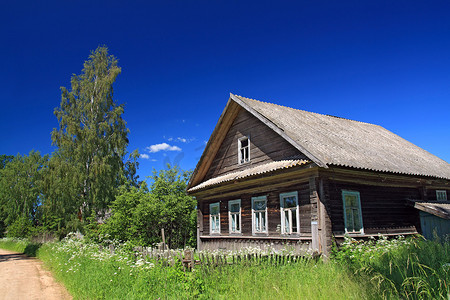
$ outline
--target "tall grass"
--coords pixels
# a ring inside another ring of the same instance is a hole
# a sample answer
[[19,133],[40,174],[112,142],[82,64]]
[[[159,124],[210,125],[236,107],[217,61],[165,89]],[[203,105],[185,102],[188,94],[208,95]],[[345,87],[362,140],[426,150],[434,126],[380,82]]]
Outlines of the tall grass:
[[373,286],[363,282],[348,272],[341,265],[334,263],[326,263],[305,259],[291,264],[276,266],[268,264],[246,266],[237,264],[216,269],[201,269],[202,275],[198,277],[204,280],[205,291],[202,296],[206,299],[375,299]]
[[[39,248],[37,255],[52,271],[56,278],[63,282],[75,299],[257,299],[449,299],[450,246],[448,242],[444,243],[425,241],[421,238],[409,239],[404,238],[389,240],[383,237],[365,242],[348,239],[335,254],[335,258],[326,263],[310,259],[299,259],[282,264],[277,264],[270,260],[254,263],[247,261],[230,265],[216,266],[201,265],[186,273],[180,262],[172,266],[167,266],[160,262],[142,258],[134,252],[130,244],[115,244],[114,254],[107,249],[79,238],[71,237],[60,242],[46,243]],[[2,239],[0,243],[0,247],[22,252],[29,244],[24,240]]]
[[302,258],[283,265],[276,265],[269,261],[253,264],[247,261],[237,264],[214,267],[210,266],[196,266],[192,272],[185,272],[180,263],[173,266],[165,266],[154,261],[149,261],[135,256],[129,244],[115,245],[115,252],[111,253],[106,249],[100,249],[99,245],[87,242],[82,239],[70,238],[60,242],[44,244],[38,251],[38,255],[52,271],[56,278],[63,282],[75,299],[242,299],[373,299],[373,287],[361,281],[338,263],[324,263]]
[[420,237],[406,239],[401,237],[397,239],[389,240],[385,237],[380,236],[379,240],[374,240],[363,242],[348,238],[336,255],[337,260],[346,262],[350,268],[356,272],[369,277],[376,285],[380,294],[385,298],[422,299],[450,299],[449,289],[450,277],[450,242],[426,241]]

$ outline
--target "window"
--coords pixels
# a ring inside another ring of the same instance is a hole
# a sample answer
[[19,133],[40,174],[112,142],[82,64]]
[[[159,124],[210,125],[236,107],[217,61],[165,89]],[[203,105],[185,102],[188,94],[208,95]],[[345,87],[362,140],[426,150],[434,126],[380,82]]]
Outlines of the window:
[[267,233],[267,197],[265,196],[261,196],[259,197],[252,197],[252,215],[253,233]]
[[239,164],[245,163],[250,161],[250,142],[249,137],[243,137],[238,140],[238,160]]
[[229,214],[229,232],[232,233],[241,233],[241,200],[233,200],[228,202]]
[[446,190],[436,190],[436,197],[437,201],[446,201],[447,199],[447,195]]
[[216,233],[220,233],[220,203],[213,203],[211,204],[210,205],[210,232],[211,234]]
[[282,234],[292,234],[299,233],[299,217],[298,198],[298,194],[296,191],[294,192],[280,194],[280,199],[281,221],[281,230]]
[[345,233],[363,233],[363,228],[361,208],[360,199],[360,193],[353,191],[342,191],[343,203],[344,212],[345,228]]

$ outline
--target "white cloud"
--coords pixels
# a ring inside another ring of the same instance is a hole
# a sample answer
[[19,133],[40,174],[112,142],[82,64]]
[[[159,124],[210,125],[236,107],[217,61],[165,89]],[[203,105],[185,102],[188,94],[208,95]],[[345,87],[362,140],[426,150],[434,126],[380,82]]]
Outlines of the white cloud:
[[167,141],[172,142],[174,142],[189,143],[195,140],[195,138],[191,138],[175,137],[177,138],[172,137],[166,138],[165,136],[163,137],[167,139]]
[[183,150],[179,147],[177,146],[172,146],[166,143],[162,143],[158,144],[152,145],[146,148],[150,153],[155,153],[161,151],[179,151]]
[[153,162],[155,162],[159,160],[153,159],[150,160]]
[[140,158],[145,159],[149,159],[149,155],[147,154],[140,154]]

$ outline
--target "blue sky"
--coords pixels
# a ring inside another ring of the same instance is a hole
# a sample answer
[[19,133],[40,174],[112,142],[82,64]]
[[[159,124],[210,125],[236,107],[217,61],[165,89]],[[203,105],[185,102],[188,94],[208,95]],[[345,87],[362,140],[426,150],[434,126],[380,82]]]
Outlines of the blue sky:
[[131,132],[129,150],[139,149],[141,154],[139,174],[142,178],[151,174],[153,168],[160,169],[168,162],[178,162],[184,170],[194,168],[231,92],[243,96],[310,111],[378,124],[445,160],[450,160],[450,1],[249,1],[2,1],[0,12],[0,95],[1,107],[0,130],[0,154],[27,154],[32,148],[46,154],[52,152],[50,133],[58,122],[52,111],[60,104],[60,86],[69,87],[71,74],[79,74],[90,52],[100,45],[107,45],[111,53],[118,58],[122,71],[115,84],[115,100],[126,105],[124,117]]

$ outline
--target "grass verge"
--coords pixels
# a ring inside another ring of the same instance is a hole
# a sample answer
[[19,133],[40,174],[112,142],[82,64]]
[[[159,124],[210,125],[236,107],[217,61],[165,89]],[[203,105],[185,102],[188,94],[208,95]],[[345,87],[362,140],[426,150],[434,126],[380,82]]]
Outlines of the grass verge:
[[135,258],[127,245],[117,246],[115,253],[111,254],[108,250],[100,250],[98,245],[75,239],[69,239],[62,242],[46,244],[39,249],[39,256],[51,269],[57,278],[63,282],[71,294],[79,299],[231,299],[374,299],[374,287],[351,274],[347,269],[338,263],[324,263],[306,259],[279,266],[266,263],[255,265],[245,263],[218,267],[198,267],[191,272],[184,272],[181,265],[166,266],[150,261]]
[[126,244],[116,245],[114,254],[105,248],[78,238],[69,238],[64,241],[44,244],[40,247],[25,240],[0,239],[0,247],[24,253],[26,249],[37,249],[37,256],[50,268],[57,279],[63,283],[75,299],[213,299],[340,299],[449,299],[450,259],[450,246],[448,242],[442,243],[425,241],[421,239],[398,239],[390,240],[382,238],[364,242],[348,239],[336,254],[335,258],[327,263],[308,259],[301,259],[282,265],[275,265],[268,261],[255,264],[244,262],[237,264],[213,267],[198,266],[191,272],[184,272],[180,263],[173,266],[165,266],[160,263],[135,256],[131,245]]
[[41,244],[37,243],[33,243],[31,242],[27,239],[9,238],[2,238],[4,239],[0,239],[0,248],[2,249],[23,253],[30,257],[36,257],[39,248],[40,248]]

